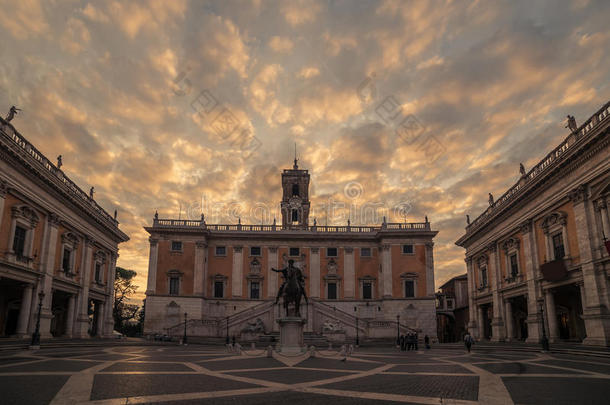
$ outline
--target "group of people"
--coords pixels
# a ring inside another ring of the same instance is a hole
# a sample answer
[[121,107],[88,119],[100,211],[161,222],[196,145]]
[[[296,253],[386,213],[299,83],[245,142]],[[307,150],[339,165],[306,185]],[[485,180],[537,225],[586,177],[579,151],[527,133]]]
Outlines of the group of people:
[[399,343],[400,345],[401,351],[418,350],[418,336],[417,332],[409,332],[405,335],[401,335],[399,339]]

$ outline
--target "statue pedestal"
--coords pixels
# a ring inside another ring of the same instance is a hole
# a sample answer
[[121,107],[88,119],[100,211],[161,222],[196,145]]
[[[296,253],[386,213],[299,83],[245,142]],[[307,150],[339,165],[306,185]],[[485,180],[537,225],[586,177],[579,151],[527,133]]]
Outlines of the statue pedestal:
[[299,317],[284,317],[277,320],[280,327],[280,342],[277,349],[280,353],[287,354],[293,354],[304,353],[307,349],[304,343],[303,327],[307,320]]

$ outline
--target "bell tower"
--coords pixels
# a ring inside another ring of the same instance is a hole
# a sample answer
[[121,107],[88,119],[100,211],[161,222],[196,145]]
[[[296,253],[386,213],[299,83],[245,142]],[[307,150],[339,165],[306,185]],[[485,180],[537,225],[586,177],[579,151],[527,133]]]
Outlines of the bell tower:
[[295,155],[294,164],[292,169],[284,169],[282,173],[282,182],[283,194],[281,204],[282,222],[282,226],[286,228],[306,228],[308,225],[308,217],[310,208],[309,193],[309,185],[310,177],[308,170],[298,169],[298,161],[295,150]]

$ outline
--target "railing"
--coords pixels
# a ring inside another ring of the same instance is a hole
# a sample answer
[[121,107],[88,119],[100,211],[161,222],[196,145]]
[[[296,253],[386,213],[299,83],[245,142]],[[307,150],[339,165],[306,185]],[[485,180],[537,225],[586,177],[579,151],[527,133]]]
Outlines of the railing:
[[57,177],[65,186],[71,195],[84,202],[105,219],[118,226],[118,222],[102,208],[86,193],[81,189],[72,181],[64,175],[62,171],[51,162],[16,130],[12,125],[0,117],[1,131],[29,158],[37,162],[39,167]]
[[249,232],[268,232],[291,231],[305,231],[323,233],[372,233],[387,230],[391,231],[400,230],[430,231],[430,222],[414,223],[386,223],[379,226],[309,226],[305,227],[293,226],[271,225],[224,224],[206,224],[204,220],[191,220],[159,219],[157,218],[153,220],[153,227],[158,228],[173,228],[177,227],[186,228],[201,228],[212,231]]
[[[542,160],[523,176],[526,182],[529,182],[548,170],[552,166],[569,150],[574,142],[573,135],[578,140],[583,138],[595,128],[610,118],[610,102],[608,102],[561,143],[548,154]],[[507,204],[520,194],[524,186],[524,182],[521,179],[507,191],[492,205],[484,212],[466,227],[466,231],[470,232],[476,228],[494,213],[499,208]]]

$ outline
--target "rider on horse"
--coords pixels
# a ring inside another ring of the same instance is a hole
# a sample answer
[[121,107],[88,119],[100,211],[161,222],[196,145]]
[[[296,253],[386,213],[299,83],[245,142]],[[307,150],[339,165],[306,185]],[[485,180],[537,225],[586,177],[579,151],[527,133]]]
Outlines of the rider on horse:
[[308,300],[305,292],[304,279],[302,272],[298,267],[294,266],[294,260],[290,259],[288,262],[288,266],[282,269],[277,270],[273,268],[270,269],[275,272],[282,273],[284,280],[278,291],[275,303],[278,303],[280,297],[283,293],[287,283],[291,275],[291,272],[296,272],[295,276],[301,290],[301,292],[307,303]]

